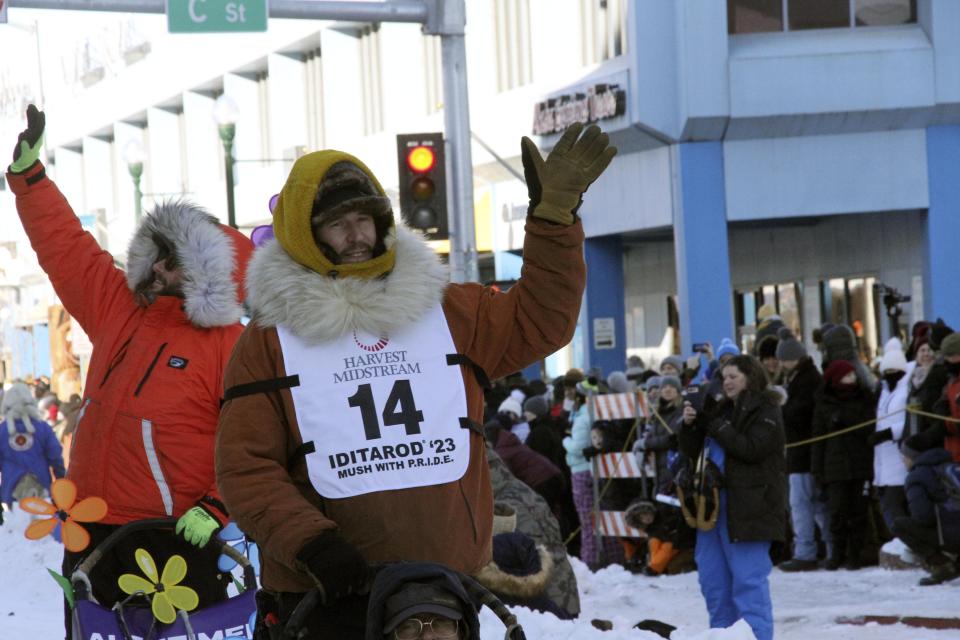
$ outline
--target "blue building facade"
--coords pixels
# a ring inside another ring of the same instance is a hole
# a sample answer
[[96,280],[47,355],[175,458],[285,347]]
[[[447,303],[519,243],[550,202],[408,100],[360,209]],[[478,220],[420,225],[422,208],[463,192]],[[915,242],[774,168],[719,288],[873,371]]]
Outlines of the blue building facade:
[[[960,265],[953,247],[960,234],[960,39],[955,37],[960,20],[960,3],[949,0],[838,1],[836,12],[807,13],[801,0],[758,2],[751,0],[646,0],[628,3],[626,54],[597,66],[581,82],[544,97],[558,101],[610,86],[622,91],[623,108],[596,118],[620,148],[620,155],[592,189],[581,210],[587,237],[588,285],[581,322],[583,366],[622,370],[629,354],[655,361],[672,352],[689,353],[693,343],[731,338],[751,349],[758,312],[776,311],[812,348],[812,331],[825,322],[846,322],[859,334],[863,357],[870,360],[893,332],[938,317],[960,327]],[[905,298],[893,323],[882,298],[893,290]],[[557,137],[544,136],[542,143],[548,147]]]

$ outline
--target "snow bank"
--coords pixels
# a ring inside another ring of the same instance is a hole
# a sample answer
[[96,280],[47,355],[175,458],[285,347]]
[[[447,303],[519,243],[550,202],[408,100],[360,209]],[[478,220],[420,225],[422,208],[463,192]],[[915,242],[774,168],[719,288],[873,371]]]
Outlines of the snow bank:
[[[933,587],[915,586],[924,574],[918,570],[892,571],[873,568],[859,571],[816,572],[787,574],[775,569],[771,577],[777,640],[835,640],[868,637],[872,640],[946,640],[960,637],[958,630],[933,631],[898,625],[849,626],[836,623],[837,618],[864,615],[959,616],[960,580]],[[708,630],[708,619],[695,574],[653,578],[631,574],[616,566],[593,574],[577,559],[572,560],[580,586],[583,613],[580,620],[566,622],[521,608],[515,610],[530,640],[659,640],[659,635],[631,628],[640,620],[651,618],[677,626],[672,640],[752,640],[753,634],[743,621],[727,630]],[[39,541],[27,541],[22,534],[29,520],[26,513],[6,513],[6,523],[0,529],[0,640],[55,640],[62,637],[61,591],[45,569],[59,570],[63,548],[49,537]],[[487,610],[482,613],[483,640],[502,640],[504,626]],[[590,625],[593,618],[612,621],[613,630],[604,633]]]

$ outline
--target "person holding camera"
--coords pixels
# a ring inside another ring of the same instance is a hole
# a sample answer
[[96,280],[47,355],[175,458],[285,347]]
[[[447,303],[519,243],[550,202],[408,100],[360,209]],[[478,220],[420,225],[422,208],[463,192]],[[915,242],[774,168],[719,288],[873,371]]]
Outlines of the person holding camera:
[[707,458],[723,473],[723,486],[720,490],[716,526],[706,526],[698,531],[695,552],[701,590],[706,602],[711,628],[727,628],[741,618],[745,619],[759,640],[771,640],[773,636],[773,612],[768,580],[772,567],[769,552],[772,541],[784,541],[786,526],[787,492],[784,449],[785,437],[780,408],[780,395],[768,389],[766,376],[759,362],[753,357],[741,355],[729,360],[722,370],[724,397],[715,407],[699,411],[689,401],[684,404],[683,425],[678,436],[680,451],[693,460]]

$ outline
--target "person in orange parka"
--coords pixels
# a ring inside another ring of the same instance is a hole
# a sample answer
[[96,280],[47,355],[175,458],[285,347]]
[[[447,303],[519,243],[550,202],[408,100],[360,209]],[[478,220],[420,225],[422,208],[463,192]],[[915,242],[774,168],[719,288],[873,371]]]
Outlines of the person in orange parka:
[[79,323],[94,345],[75,433],[68,476],[77,486],[79,499],[97,495],[107,501],[108,513],[101,523],[84,525],[92,536],[91,546],[79,553],[65,552],[63,570],[68,577],[87,554],[122,524],[148,518],[177,518],[176,537],[160,530],[133,534],[100,561],[91,578],[94,597],[108,608],[123,596],[116,579],[124,572],[139,574],[133,550],[144,547],[161,568],[174,553],[185,557],[190,571],[184,583],[198,592],[201,607],[225,598],[227,584],[216,568],[219,550],[205,544],[228,520],[214,478],[214,447],[224,367],[242,330],[242,278],[253,247],[249,240],[197,206],[184,201],[165,202],[146,215],[130,242],[126,275],[83,227],[39,160],[46,117],[31,104],[27,111],[28,128],[20,135],[7,176],[27,236],[64,307]]

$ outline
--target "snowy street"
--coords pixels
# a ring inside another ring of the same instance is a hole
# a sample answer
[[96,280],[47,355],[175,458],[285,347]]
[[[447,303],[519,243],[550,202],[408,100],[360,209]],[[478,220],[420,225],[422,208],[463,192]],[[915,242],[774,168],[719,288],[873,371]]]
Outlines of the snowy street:
[[[960,580],[933,588],[915,586],[923,574],[919,570],[894,572],[875,567],[853,572],[846,571],[787,574],[775,569],[771,577],[777,638],[781,640],[832,640],[866,638],[873,640],[943,640],[960,638],[959,630],[936,631],[903,626],[854,626],[835,623],[836,618],[863,615],[902,615],[936,617],[955,617],[960,596]],[[516,610],[528,638],[557,640],[601,638],[607,640],[635,639],[656,640],[660,636],[632,629],[632,625],[645,618],[657,619],[677,626],[672,640],[749,640],[754,637],[744,621],[725,631],[707,629],[707,616],[695,574],[655,578],[633,575],[617,567],[591,574],[581,562],[574,560],[584,612],[578,622],[562,622],[552,616]],[[0,585],[0,640],[56,640],[62,637],[60,589],[47,573],[46,567],[59,571],[62,547],[50,537],[35,542],[24,539],[25,514],[14,512],[0,528],[0,548],[4,549]],[[503,637],[503,625],[486,609],[482,616],[483,640],[498,640]],[[603,632],[591,627],[591,619],[606,619],[613,623],[613,631]]]

